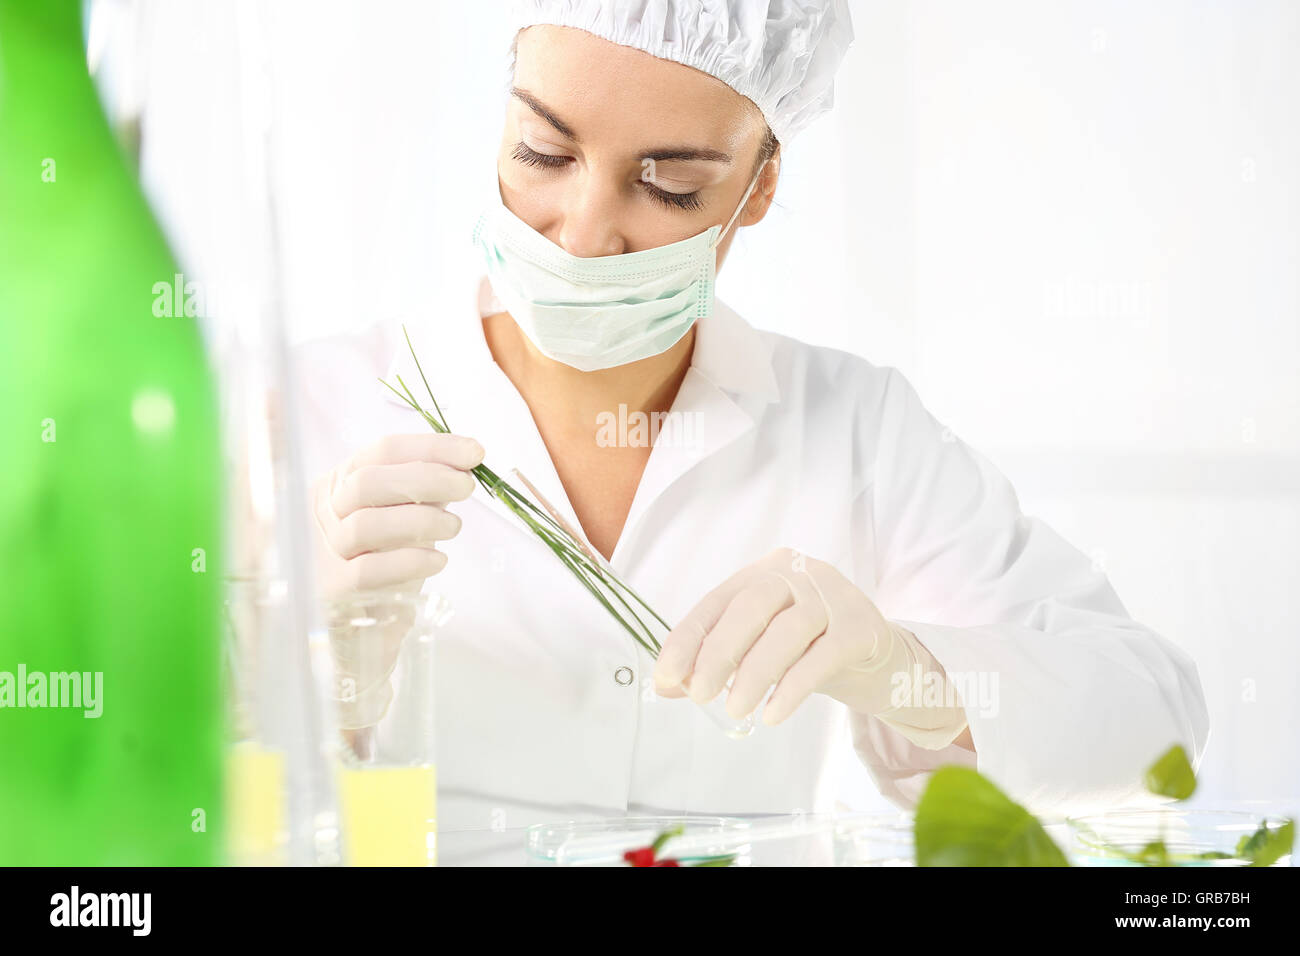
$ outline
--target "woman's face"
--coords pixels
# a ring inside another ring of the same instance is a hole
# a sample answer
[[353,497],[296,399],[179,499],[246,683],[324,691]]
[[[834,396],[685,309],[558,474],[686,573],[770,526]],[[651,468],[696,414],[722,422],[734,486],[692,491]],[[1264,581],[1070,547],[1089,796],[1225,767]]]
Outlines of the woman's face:
[[[756,106],[719,80],[699,71],[569,28],[535,25],[518,36],[515,75],[498,162],[502,199],[514,214],[572,255],[586,258],[636,252],[692,237],[730,218],[750,182],[767,128]],[[769,206],[777,170],[775,162],[769,163],[740,216],[717,250],[719,267],[738,227],[759,221]]]

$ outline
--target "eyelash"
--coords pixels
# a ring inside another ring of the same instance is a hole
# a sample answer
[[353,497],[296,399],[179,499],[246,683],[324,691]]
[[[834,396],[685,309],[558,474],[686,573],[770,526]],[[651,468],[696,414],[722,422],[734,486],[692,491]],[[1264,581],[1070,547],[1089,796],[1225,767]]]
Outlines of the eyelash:
[[698,195],[698,191],[684,194],[671,193],[658,188],[652,184],[640,181],[651,197],[665,206],[693,211],[701,208],[703,204]]
[[[638,180],[639,184],[645,188],[649,196],[657,202],[669,208],[681,209],[692,211],[700,209],[703,204],[698,195],[698,191],[684,194],[670,193],[642,180]],[[517,143],[512,153],[512,158],[527,166],[554,169],[564,166],[570,161],[570,157],[554,156],[537,152],[522,142]]]
[[536,167],[555,168],[565,165],[569,161],[570,157],[548,155],[536,152],[521,141],[515,147],[512,155],[514,159],[528,166]]

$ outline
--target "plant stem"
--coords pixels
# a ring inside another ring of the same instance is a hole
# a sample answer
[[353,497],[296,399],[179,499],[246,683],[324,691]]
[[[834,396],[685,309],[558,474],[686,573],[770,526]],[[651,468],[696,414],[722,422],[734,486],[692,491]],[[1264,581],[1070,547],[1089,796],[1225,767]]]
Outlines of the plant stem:
[[[593,559],[582,544],[550,515],[483,463],[470,470],[482,487],[506,506],[569,570],[641,647],[657,660],[662,645],[630,603],[629,598],[668,631],[672,628],[638,593],[620,579],[609,566]],[[414,362],[434,409],[432,413],[423,408],[400,376],[395,377],[401,390],[380,378],[381,383],[416,411],[437,433],[448,434],[450,429],[416,355],[404,325],[403,331]],[[627,617],[614,606],[614,601],[621,606]]]

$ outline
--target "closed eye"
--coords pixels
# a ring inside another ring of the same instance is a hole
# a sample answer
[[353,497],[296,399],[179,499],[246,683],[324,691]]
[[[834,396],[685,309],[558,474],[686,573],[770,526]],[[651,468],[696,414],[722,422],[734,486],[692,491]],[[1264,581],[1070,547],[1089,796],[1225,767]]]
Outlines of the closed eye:
[[703,203],[699,196],[698,191],[682,194],[669,192],[643,180],[638,180],[639,184],[645,188],[650,196],[658,202],[667,207],[689,210],[697,210],[702,207]]
[[520,141],[513,150],[512,157],[524,165],[535,167],[554,168],[560,167],[571,161],[573,157],[551,155],[540,153],[527,146],[524,142]]
[[[638,184],[644,188],[650,197],[663,206],[676,209],[699,210],[703,204],[697,191],[689,193],[672,193],[644,180],[638,180]],[[557,169],[572,161],[572,157],[544,154],[534,150],[521,140],[516,144],[512,153],[512,158],[525,165],[537,168]]]

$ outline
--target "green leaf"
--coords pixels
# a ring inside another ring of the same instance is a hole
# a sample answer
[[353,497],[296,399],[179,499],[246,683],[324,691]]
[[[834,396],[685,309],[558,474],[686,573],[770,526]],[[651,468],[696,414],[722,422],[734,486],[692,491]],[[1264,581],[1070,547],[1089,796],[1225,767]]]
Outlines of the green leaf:
[[735,859],[734,855],[708,858],[690,865],[698,867],[721,867],[733,865]]
[[443,415],[413,348],[409,334],[403,324],[403,332],[416,367],[425,386],[444,431],[450,431],[449,427],[446,423],[445,415]]
[[1148,769],[1145,778],[1145,784],[1148,790],[1156,794],[1182,800],[1189,798],[1195,790],[1196,786],[1195,774],[1184,748],[1180,745],[1174,745]]
[[1250,860],[1250,866],[1270,866],[1283,856],[1292,851],[1295,833],[1295,821],[1288,818],[1284,825],[1278,828],[1269,828],[1266,823],[1262,823],[1255,833],[1241,838],[1236,848],[1236,855],[1240,858]]
[[657,836],[651,845],[652,850],[656,858],[664,844],[674,836],[680,835],[684,833],[684,825],[678,825],[662,832]]
[[1035,818],[1024,808],[1011,800],[977,771],[965,767],[947,766],[934,772],[916,810],[914,830],[917,866],[1015,867],[1070,866],[1064,855]]
[[1139,852],[1126,855],[1134,862],[1146,866],[1171,866],[1167,847],[1163,840],[1156,840],[1147,843]]

